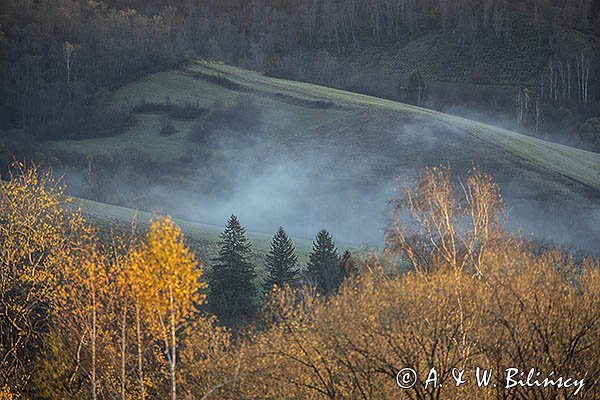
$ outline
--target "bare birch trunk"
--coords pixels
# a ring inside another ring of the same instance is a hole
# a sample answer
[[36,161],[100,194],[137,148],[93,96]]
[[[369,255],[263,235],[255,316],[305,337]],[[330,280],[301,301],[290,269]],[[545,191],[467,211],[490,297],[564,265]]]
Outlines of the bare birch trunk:
[[94,267],[90,265],[90,281],[92,301],[92,321],[91,344],[92,357],[91,376],[91,381],[92,386],[91,390],[92,400],[97,400],[96,387],[97,384],[96,379],[96,352],[97,320],[96,299],[95,284]]
[[171,356],[170,360],[171,384],[171,399],[176,400],[176,336],[176,331],[174,309],[174,302],[172,288],[173,287],[169,286],[169,291],[170,311],[171,309],[170,316],[171,340]]
[[127,346],[126,339],[126,327],[127,307],[127,303],[126,301],[123,311],[122,315],[121,338],[121,396],[122,400],[126,400],[126,344]]
[[136,302],[135,309],[136,307],[136,322],[137,344],[138,366],[138,371],[140,386],[141,395],[141,399],[144,400],[145,398],[145,389],[143,369],[142,347],[141,328],[140,311],[139,307],[139,303]]

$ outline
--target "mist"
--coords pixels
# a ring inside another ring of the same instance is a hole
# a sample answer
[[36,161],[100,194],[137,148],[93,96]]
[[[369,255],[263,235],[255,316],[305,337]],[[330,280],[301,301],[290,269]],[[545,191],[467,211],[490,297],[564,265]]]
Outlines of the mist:
[[227,180],[228,184],[217,193],[207,194],[186,190],[178,190],[174,192],[162,186],[156,186],[151,189],[150,194],[157,206],[179,217],[210,224],[222,225],[231,214],[236,214],[249,231],[271,233],[281,225],[293,236],[304,238],[313,238],[315,233],[322,228],[328,229],[338,241],[355,244],[362,243],[375,244],[381,241],[381,230],[385,222],[385,203],[392,191],[382,186],[367,192],[351,185],[332,181],[326,177],[320,176],[307,165],[282,161],[275,165],[254,166],[238,173],[231,172]]
[[[117,193],[115,199],[105,198],[99,200],[147,210],[159,210],[181,219],[222,226],[231,214],[235,214],[249,231],[271,233],[281,226],[294,237],[312,239],[318,230],[327,228],[338,243],[353,245],[381,246],[383,231],[388,219],[387,204],[401,182],[415,178],[423,168],[443,164],[451,164],[456,177],[465,178],[473,164],[495,178],[499,184],[507,211],[509,228],[515,233],[540,241],[549,241],[578,248],[594,254],[598,254],[600,211],[597,206],[600,194],[595,190],[564,177],[546,171],[475,139],[456,129],[429,121],[397,118],[385,115],[394,122],[376,130],[371,124],[378,123],[377,118],[362,119],[361,126],[340,139],[329,131],[317,132],[314,136],[295,138],[283,143],[261,140],[261,132],[247,132],[243,135],[259,138],[256,143],[227,156],[193,161],[180,174],[167,171],[164,166],[155,166],[156,170],[125,165],[101,179],[102,193]],[[85,171],[71,169],[66,175],[75,195],[85,186]],[[232,151],[220,141],[209,144],[220,151]],[[363,131],[378,132],[357,139]]]

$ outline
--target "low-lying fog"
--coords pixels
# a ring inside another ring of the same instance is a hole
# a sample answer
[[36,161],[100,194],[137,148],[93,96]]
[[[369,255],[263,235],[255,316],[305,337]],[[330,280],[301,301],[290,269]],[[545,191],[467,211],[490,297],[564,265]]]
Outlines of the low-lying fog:
[[[230,214],[236,214],[249,231],[273,232],[282,224],[291,235],[304,238],[313,238],[318,229],[327,228],[338,242],[357,244],[380,245],[388,214],[387,201],[394,195],[394,181],[367,189],[330,182],[305,166],[291,163],[277,165],[255,173],[244,171],[232,178],[230,188],[219,194],[203,195],[196,193],[167,191],[159,186],[152,188],[151,196],[156,198],[157,205],[183,218],[222,226]],[[522,185],[516,177],[513,182],[509,182],[503,193],[510,228],[528,237],[552,241],[562,244],[573,245],[589,252],[599,253],[600,233],[600,208],[582,204],[578,207],[571,200],[557,198],[551,200],[519,197],[511,192],[511,188]],[[401,181],[407,177],[398,177]]]
[[[421,123],[405,123],[378,129],[381,134],[360,136],[357,132],[342,144],[334,134],[294,140],[284,144],[260,144],[225,158],[221,157],[210,162],[191,162],[181,183],[174,184],[173,173],[157,172],[168,175],[160,179],[153,176],[142,183],[133,180],[127,167],[102,180],[102,191],[119,192],[119,200],[97,199],[129,206],[162,211],[182,219],[223,226],[230,214],[236,214],[248,231],[272,233],[281,225],[293,236],[312,239],[318,230],[326,227],[339,243],[380,245],[388,214],[387,204],[399,180],[415,177],[423,167],[448,163],[452,165],[456,174],[464,177],[473,163],[497,179],[507,208],[509,225],[516,232],[578,247],[589,253],[600,254],[600,192],[558,175],[543,170],[479,141],[464,138],[466,134],[441,126],[425,126]],[[81,170],[77,175],[71,171],[66,179],[76,195],[84,179]],[[365,127],[365,131],[373,131],[373,127]]]

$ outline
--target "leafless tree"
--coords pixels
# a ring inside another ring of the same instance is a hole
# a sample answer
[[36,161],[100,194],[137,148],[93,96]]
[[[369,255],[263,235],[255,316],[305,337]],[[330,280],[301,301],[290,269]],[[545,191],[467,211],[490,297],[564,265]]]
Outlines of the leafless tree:
[[76,51],[77,47],[69,42],[70,41],[65,41],[63,45],[63,53],[66,66],[67,76],[67,84],[70,88],[71,72],[74,55]]
[[539,133],[541,127],[542,117],[541,99],[542,98],[538,97],[535,102],[535,134]]
[[581,104],[587,104],[588,100],[589,83],[590,59],[589,55],[583,50],[576,58],[575,66],[578,84],[578,90],[579,100]]

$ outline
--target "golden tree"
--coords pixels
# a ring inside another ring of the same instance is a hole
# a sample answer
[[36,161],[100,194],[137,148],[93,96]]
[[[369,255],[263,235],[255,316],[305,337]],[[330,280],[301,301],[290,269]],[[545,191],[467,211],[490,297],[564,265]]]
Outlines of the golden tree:
[[33,368],[32,363],[39,354],[49,323],[49,318],[57,300],[57,288],[62,265],[74,263],[81,258],[82,252],[93,235],[93,231],[77,210],[64,206],[62,189],[49,173],[42,173],[35,167],[27,168],[22,164],[16,163],[11,167],[8,181],[0,181],[0,385],[9,385],[18,394],[30,379]]
[[[141,336],[141,329],[139,312],[135,313],[138,309],[132,286],[133,271],[129,253],[136,244],[135,216],[132,221],[130,237],[126,240],[117,234],[112,236],[112,249],[113,259],[112,278],[114,282],[114,289],[113,293],[117,300],[113,302],[113,312],[115,316],[116,328],[118,338],[115,343],[116,355],[119,359],[119,365],[120,372],[119,376],[120,396],[122,400],[132,397],[135,392],[129,387],[134,378],[132,372],[136,371],[139,376],[139,397],[143,399],[145,395],[144,377],[142,372],[141,353],[137,351],[142,349]],[[131,346],[135,342],[135,351],[137,368],[130,368],[129,362],[132,357],[130,356]],[[135,327],[136,340],[130,340],[130,330]],[[132,314],[137,318],[132,322]]]
[[[48,398],[111,398],[164,397],[158,383],[166,365],[171,379],[170,391],[172,399],[176,397],[177,381],[184,387],[187,396],[209,392],[218,386],[229,362],[230,336],[226,330],[217,326],[214,317],[199,317],[195,311],[205,298],[199,291],[207,286],[200,281],[202,271],[190,250],[184,244],[182,232],[169,217],[154,220],[144,242],[138,245],[134,229],[127,240],[125,234],[97,233],[63,195],[62,189],[51,176],[16,163],[11,170],[10,180],[0,182],[0,384],[4,397],[19,395]],[[177,375],[179,351],[185,371]]]
[[198,264],[193,253],[185,244],[181,230],[169,217],[156,219],[152,222],[144,243],[132,256],[132,261],[136,275],[133,279],[135,288],[143,310],[148,318],[152,330],[162,340],[164,347],[164,353],[168,366],[170,378],[170,398],[175,400],[177,395],[177,374],[178,335],[183,335],[189,327],[189,319],[194,316],[196,306],[202,304],[205,297],[199,290],[206,288],[206,284],[200,281],[202,274],[202,269]]
[[[476,172],[463,184],[451,182],[449,169],[430,169],[420,177],[416,189],[410,188],[404,207],[413,220],[402,219],[399,210],[395,209],[398,224],[388,231],[386,256],[402,255],[415,267],[399,275],[385,275],[382,258],[372,257],[363,262],[362,275],[349,278],[337,294],[325,299],[291,291],[275,292],[270,298],[270,324],[266,330],[257,334],[239,351],[243,355],[238,383],[227,393],[231,398],[364,399],[403,398],[410,399],[477,398],[538,399],[575,397],[575,389],[520,387],[506,391],[503,373],[507,367],[536,368],[540,373],[586,380],[577,398],[595,399],[598,395],[600,340],[600,267],[596,259],[579,263],[555,249],[541,253],[527,242],[510,237],[503,229],[499,193],[491,178]],[[412,367],[418,372],[414,386],[404,391],[396,385],[396,375],[403,367]],[[494,369],[493,382],[483,387],[476,387],[475,374],[477,366]],[[469,384],[456,387],[454,375],[463,369]],[[420,233],[415,240],[409,232]]]
[[[84,369],[88,372],[90,383],[90,393],[93,400],[98,398],[98,350],[101,342],[108,334],[108,323],[105,319],[109,316],[107,308],[108,304],[107,298],[111,293],[109,270],[105,256],[90,246],[86,258],[77,263],[65,263],[62,267],[62,279],[59,288],[58,305],[56,314],[68,338],[66,338],[67,343],[73,340],[77,343],[78,352],[75,358],[74,370]],[[86,349],[87,357],[82,358],[80,353]]]
[[[476,332],[477,346],[481,351],[482,363],[499,369],[508,366],[534,367],[546,374],[553,370],[555,376],[568,376],[586,380],[585,386],[577,398],[596,398],[598,394],[597,384],[600,378],[600,322],[600,266],[597,260],[587,260],[578,264],[570,257],[556,250],[550,250],[539,255],[535,254],[525,243],[518,246],[503,246],[487,252],[483,260],[486,270],[486,286],[477,300],[481,302]],[[517,387],[515,396],[530,398],[549,398],[557,392],[550,388],[533,394],[528,388]],[[498,380],[497,386],[502,389],[504,382]],[[565,398],[572,396],[573,392],[565,394]]]
[[221,389],[226,388],[237,381],[237,359],[233,347],[230,333],[227,329],[218,325],[215,315],[209,317],[198,317],[191,323],[184,339],[181,344],[180,359],[182,373],[179,379],[185,398],[203,399],[208,398],[217,398],[224,393]]
[[10,388],[6,385],[4,387],[0,388],[0,400],[13,400],[14,398],[14,397],[11,392]]
[[[529,243],[508,236],[502,225],[502,207],[498,190],[491,178],[476,171],[463,183],[452,183],[449,168],[427,170],[396,205],[393,222],[386,233],[386,253],[361,260],[361,273],[350,276],[338,292],[325,299],[307,289],[275,289],[268,298],[261,329],[241,335],[234,344],[227,329],[219,327],[215,317],[201,315],[196,308],[204,302],[202,273],[180,230],[169,217],[155,219],[143,241],[112,234],[109,242],[95,232],[74,208],[63,206],[62,192],[49,175],[16,164],[10,181],[0,183],[0,388],[0,398],[163,398],[167,397],[241,399],[272,398],[299,399],[466,398],[546,399],[575,397],[574,389],[517,387],[507,392],[501,372],[508,367],[526,367],[586,381],[575,398],[596,399],[600,374],[600,263],[592,259],[580,262],[557,250],[540,251]],[[494,386],[454,385],[453,369],[465,369],[472,379],[476,366],[495,369]],[[403,391],[396,383],[396,375],[405,366],[419,371],[415,386]],[[399,274],[386,274],[388,258],[408,260],[414,268]],[[436,367],[435,380],[426,385],[431,367]],[[171,379],[167,389],[159,383],[166,374]],[[402,216],[412,216],[412,225]]]

